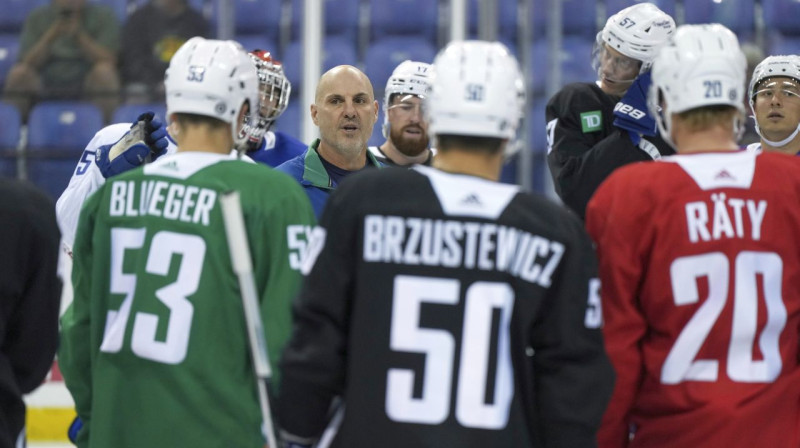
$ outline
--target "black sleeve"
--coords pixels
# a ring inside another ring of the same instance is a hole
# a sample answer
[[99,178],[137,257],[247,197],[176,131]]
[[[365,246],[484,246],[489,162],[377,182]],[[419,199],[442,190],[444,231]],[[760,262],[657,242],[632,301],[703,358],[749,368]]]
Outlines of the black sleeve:
[[153,43],[148,31],[153,28],[146,23],[148,13],[151,9],[151,5],[146,5],[130,15],[123,26],[121,34],[120,59],[121,76],[124,84],[136,83],[138,82],[145,83],[149,82],[150,74],[153,70]]
[[[282,378],[278,408],[279,423],[283,431],[300,438],[313,440],[321,435],[327,422],[327,417],[333,398],[343,393],[346,370],[346,351],[350,302],[355,268],[358,226],[357,217],[354,213],[360,196],[351,187],[359,182],[345,182],[330,195],[312,240],[305,264],[304,271],[313,263],[293,307],[293,329],[291,337],[284,350],[281,362]],[[315,249],[321,241],[319,235],[321,228],[325,231],[324,243],[318,253]]]
[[[569,84],[548,102],[546,112],[550,149],[547,159],[556,192],[565,204],[583,219],[586,206],[597,187],[618,167],[638,161],[653,160],[649,154],[635,146],[625,131],[615,127],[613,110],[618,98],[605,94],[597,86],[590,84]],[[673,150],[658,137],[650,139],[660,154],[665,155],[674,154]],[[600,121],[594,127],[590,121],[598,116]]]
[[20,183],[16,185],[4,183],[0,205],[0,218],[3,223],[3,246],[5,253],[0,264],[3,291],[0,306],[0,318],[5,327],[0,355],[4,356],[10,364],[19,389],[23,393],[31,392],[40,385],[52,365],[58,341],[58,316],[60,301],[61,283],[57,276],[57,270],[60,234],[56,223],[54,203],[41,192],[26,184]]
[[[554,447],[596,447],[595,435],[613,389],[614,373],[603,344],[599,304],[599,282],[597,278],[597,264],[591,241],[576,217],[570,216],[562,220],[568,234],[563,258],[550,286],[542,314],[535,324],[530,343],[534,351],[535,393],[541,446]],[[589,299],[597,296],[598,302]]]
[[616,98],[607,95],[595,85],[584,83],[574,83],[566,86],[548,101],[545,112],[547,124],[548,148],[548,163],[557,193],[561,195],[563,172],[568,161],[585,153],[601,141],[614,130],[611,118]]
[[585,219],[585,212],[587,204],[598,187],[616,168],[635,162],[653,160],[648,154],[634,145],[625,130],[616,130],[582,155],[568,159],[558,178],[561,188],[560,198],[567,206],[578,214],[581,219]]

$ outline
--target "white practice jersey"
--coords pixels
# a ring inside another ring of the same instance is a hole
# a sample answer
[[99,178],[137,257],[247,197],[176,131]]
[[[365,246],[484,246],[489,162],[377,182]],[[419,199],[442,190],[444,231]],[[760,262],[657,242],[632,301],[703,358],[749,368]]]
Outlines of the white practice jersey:
[[[120,123],[107,126],[97,132],[85,148],[67,187],[56,202],[56,214],[62,237],[62,245],[65,251],[71,253],[81,208],[86,198],[104,184],[106,180],[95,162],[95,158],[97,151],[100,146],[116,143],[130,128],[130,123]],[[173,140],[169,139],[168,153],[174,153],[177,148]]]
[[[100,188],[106,180],[95,162],[95,156],[99,147],[115,143],[130,129],[130,123],[119,123],[107,126],[97,132],[91,141],[87,144],[67,187],[56,202],[56,212],[58,224],[62,235],[62,247],[64,251],[71,255],[72,248],[77,228],[80,211],[83,203],[89,195]],[[168,136],[167,155],[175,153],[177,149],[176,143]],[[248,156],[242,156],[243,160],[253,162]],[[232,156],[237,155],[236,151],[232,151]]]

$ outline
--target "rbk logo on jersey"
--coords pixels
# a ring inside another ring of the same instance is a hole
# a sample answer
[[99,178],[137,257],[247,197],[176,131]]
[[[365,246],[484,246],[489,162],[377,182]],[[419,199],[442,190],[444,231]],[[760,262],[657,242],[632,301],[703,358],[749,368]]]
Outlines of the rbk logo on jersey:
[[602,128],[602,116],[601,111],[597,110],[596,111],[592,111],[581,113],[580,116],[582,128],[582,133],[588,133],[600,131]]

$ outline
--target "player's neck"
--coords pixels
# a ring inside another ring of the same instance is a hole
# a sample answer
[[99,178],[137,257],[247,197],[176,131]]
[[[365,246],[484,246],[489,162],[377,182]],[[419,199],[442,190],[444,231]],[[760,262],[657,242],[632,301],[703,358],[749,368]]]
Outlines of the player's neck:
[[703,152],[711,152],[734,151],[740,149],[734,138],[733,132],[729,127],[721,126],[714,126],[705,130],[692,132],[687,130],[685,131],[677,127],[673,133],[673,140],[677,148],[677,153],[684,154]]
[[423,164],[428,158],[431,150],[427,147],[423,152],[416,156],[408,156],[399,151],[390,140],[388,140],[378,148],[393,162],[397,165],[406,166],[414,164]]
[[325,142],[321,140],[317,148],[318,154],[328,162],[339,168],[350,171],[355,171],[364,168],[366,161],[366,154],[367,148],[365,147],[360,151],[353,153],[347,153],[337,150],[331,146],[325,144]]
[[221,154],[229,154],[233,147],[233,141],[229,129],[223,129],[217,128],[213,129],[203,126],[195,126],[188,129],[181,130],[176,138],[177,148],[177,152],[205,152]]
[[779,147],[773,146],[761,139],[762,152],[763,151],[777,152],[790,155],[798,155],[800,152],[800,133],[789,142],[785,145]]
[[492,154],[469,151],[461,151],[456,148],[452,148],[443,152],[441,148],[433,160],[432,166],[446,172],[471,175],[498,182],[504,159],[502,152],[496,154]]

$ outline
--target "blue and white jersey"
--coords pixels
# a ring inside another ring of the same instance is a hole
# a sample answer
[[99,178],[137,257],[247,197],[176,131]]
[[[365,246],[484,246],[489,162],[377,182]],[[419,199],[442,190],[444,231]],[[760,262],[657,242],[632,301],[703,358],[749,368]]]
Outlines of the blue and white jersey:
[[[56,211],[57,219],[62,236],[62,246],[69,254],[73,244],[79,216],[82,205],[85,199],[104,184],[106,180],[95,162],[95,158],[99,147],[116,143],[131,127],[131,123],[120,123],[107,126],[98,131],[86,146],[67,187],[56,202]],[[177,152],[177,146],[173,139],[168,136],[167,155]]]

